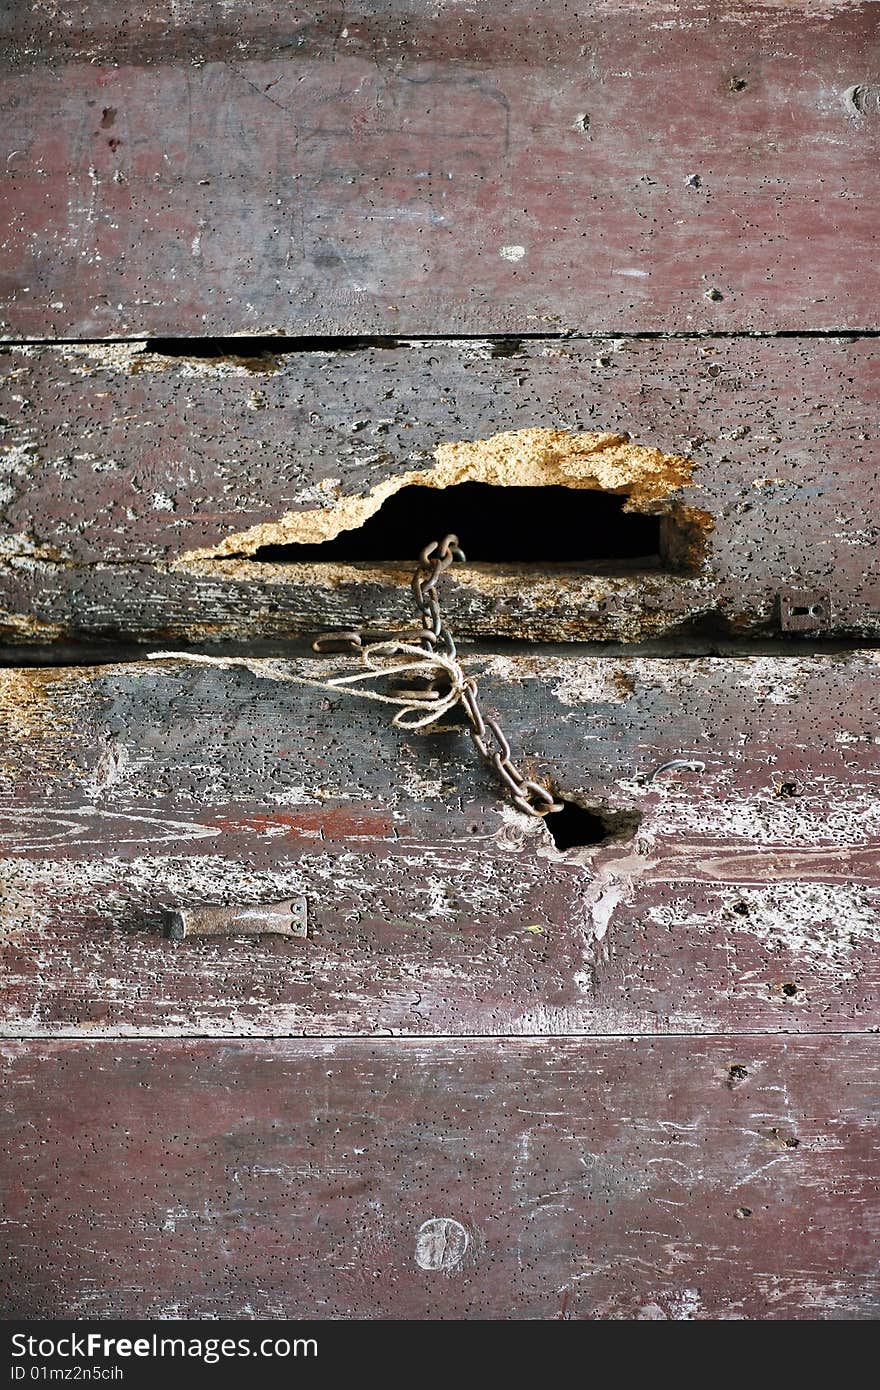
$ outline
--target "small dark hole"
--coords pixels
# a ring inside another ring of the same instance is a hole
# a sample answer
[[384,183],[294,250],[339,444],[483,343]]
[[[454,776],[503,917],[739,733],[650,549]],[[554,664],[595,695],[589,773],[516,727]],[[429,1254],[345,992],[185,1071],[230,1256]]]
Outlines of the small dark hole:
[[798,992],[798,987],[793,983],[789,982],[782,985],[782,992],[785,996],[790,998],[795,996]]
[[518,337],[500,337],[490,341],[489,356],[494,359],[514,357],[521,354],[522,346],[522,339]]
[[728,1084],[731,1088],[747,1078],[748,1076],[748,1071],[745,1065],[741,1064],[734,1064],[729,1067],[728,1074]]
[[633,811],[614,811],[603,808],[586,808],[573,801],[563,799],[562,809],[545,816],[545,824],[557,849],[563,851],[581,847],[628,840],[634,836],[641,821],[641,813]]
[[601,818],[594,813],[572,802],[565,802],[561,810],[550,814],[545,819],[545,823],[556,847],[561,850],[583,846],[601,844],[607,837],[607,829]]
[[798,788],[796,783],[789,781],[785,781],[780,784],[775,793],[778,798],[785,799],[790,799],[798,796]]
[[745,916],[749,915],[749,906],[744,902],[740,901],[733,904],[731,909],[734,914],[741,916]]
[[737,1207],[735,1214],[738,1219],[746,1219],[752,1216],[753,1210],[745,1206]]
[[788,1149],[795,1149],[799,1147],[800,1141],[797,1137],[791,1134],[787,1135],[782,1134],[778,1127],[772,1127],[768,1133],[768,1137]]

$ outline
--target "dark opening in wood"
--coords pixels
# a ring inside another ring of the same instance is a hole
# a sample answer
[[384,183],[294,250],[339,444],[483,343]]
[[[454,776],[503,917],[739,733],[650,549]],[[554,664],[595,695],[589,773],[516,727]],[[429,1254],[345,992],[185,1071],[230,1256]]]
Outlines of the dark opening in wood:
[[444,489],[409,485],[390,497],[364,525],[320,544],[292,544],[259,548],[252,557],[258,561],[301,562],[329,560],[411,562],[426,543],[451,531],[458,535],[469,562],[498,563],[582,563],[620,560],[653,569],[663,567],[669,544],[666,532],[671,518],[624,511],[625,497],[598,491],[573,489],[560,486],[532,487],[503,487],[470,481]]
[[564,851],[582,847],[629,840],[633,838],[641,822],[641,814],[637,811],[620,810],[616,811],[601,807],[586,807],[563,797],[562,809],[546,815],[544,823],[557,849]]
[[260,358],[275,358],[285,353],[349,352],[396,348],[399,340],[386,336],[371,336],[336,335],[331,337],[271,335],[255,336],[242,335],[227,337],[196,337],[150,338],[144,341],[145,352],[177,358],[195,358],[208,360],[227,357],[238,362],[258,362]]

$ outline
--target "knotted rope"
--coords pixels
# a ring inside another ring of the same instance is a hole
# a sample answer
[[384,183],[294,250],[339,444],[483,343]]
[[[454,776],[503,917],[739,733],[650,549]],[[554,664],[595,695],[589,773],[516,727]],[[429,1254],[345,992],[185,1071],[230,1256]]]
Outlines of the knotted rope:
[[[367,670],[332,678],[325,682],[313,682],[300,677],[301,683],[319,685],[329,690],[341,690],[345,693],[398,707],[391,721],[392,726],[403,729],[420,729],[430,726],[461,702],[470,680],[459,660],[439,651],[427,652],[425,648],[399,641],[387,641],[367,645],[360,650]],[[368,682],[403,674],[435,681],[443,674],[448,680],[448,688],[445,692],[431,689],[418,692],[402,692],[396,695],[356,688]],[[403,663],[388,664],[396,655],[406,655],[410,659]]]
[[[423,647],[401,641],[391,640],[367,645],[360,649],[361,660],[367,669],[322,680],[302,676],[286,671],[272,670],[270,678],[373,701],[396,707],[391,723],[396,728],[415,730],[428,728],[463,701],[464,693],[473,684],[460,660],[439,651],[429,652]],[[252,659],[236,657],[219,658],[198,654],[175,652],[148,653],[151,660],[180,660],[195,664],[246,667],[259,677],[268,674],[265,661],[259,668]],[[361,688],[364,684],[400,675],[435,681],[442,676],[449,683],[446,690],[402,691],[396,694]],[[403,663],[394,660],[399,656],[408,657]]]

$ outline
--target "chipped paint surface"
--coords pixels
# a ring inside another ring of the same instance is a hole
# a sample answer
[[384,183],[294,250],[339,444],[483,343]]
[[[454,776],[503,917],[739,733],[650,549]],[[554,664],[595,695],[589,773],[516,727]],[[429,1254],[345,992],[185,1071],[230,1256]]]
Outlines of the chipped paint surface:
[[[633,437],[643,443],[650,489],[679,479],[652,473],[650,445],[665,459],[693,461],[691,481],[646,506],[660,514],[665,568],[565,567],[470,566],[446,577],[444,588],[457,637],[627,641],[691,632],[734,637],[779,632],[779,589],[834,587],[832,608],[820,635],[878,633],[880,550],[848,543],[868,532],[877,503],[874,383],[879,349],[875,339],[651,340],[625,338],[409,343],[335,351],[275,353],[277,370],[262,376],[254,409],[254,374],[244,369],[211,376],[221,359],[206,358],[205,375],[188,374],[184,358],[153,353],[162,369],[133,373],[61,348],[16,347],[0,359],[10,449],[1,454],[8,560],[0,566],[0,607],[10,614],[7,635],[22,642],[124,629],[136,639],[283,638],[356,623],[385,627],[405,620],[407,572],[392,565],[271,563],[221,550],[289,516],[326,531],[359,518],[336,510],[353,506],[362,515],[408,478],[443,480],[437,441],[448,442],[447,478],[455,477],[456,458],[498,477],[498,450],[508,477],[521,453],[530,456],[535,476],[591,467],[584,440]],[[606,487],[635,487],[628,466],[598,480]],[[137,361],[142,344],[123,344],[128,360]],[[856,453],[841,449],[844,438],[860,440]]]
[[[859,968],[857,948],[880,946],[880,886],[796,881],[771,884],[751,884],[730,900],[736,905],[735,913],[728,902],[724,926],[734,945],[740,937],[752,936],[770,953],[787,952],[798,964],[799,969],[809,968],[811,973],[822,972],[840,982],[853,978],[853,971]],[[686,905],[671,902],[650,908],[649,920],[662,930],[706,931],[706,917]]]
[[[11,947],[4,1028],[16,1032],[179,1030],[258,1033],[392,1031],[700,1031],[726,1026],[825,1028],[873,1015],[877,970],[875,910],[880,819],[873,779],[876,746],[860,732],[878,727],[876,653],[777,658],[771,700],[765,658],[613,659],[574,652],[569,656],[504,652],[472,658],[486,710],[496,714],[531,773],[586,807],[635,817],[629,838],[559,851],[544,825],[513,810],[459,728],[404,736],[389,727],[385,710],[291,682],[300,672],[320,680],[356,668],[343,657],[304,660],[180,657],[80,670],[8,673],[5,684],[7,749],[0,749],[17,782],[2,804],[4,924]],[[306,956],[245,955],[231,942],[223,972],[207,957],[168,952],[157,929],[158,905],[282,900],[298,892],[309,898],[312,935]],[[702,765],[649,774],[675,758]],[[727,983],[707,994],[705,972]],[[787,980],[798,986],[793,999],[778,992]],[[333,988],[315,992],[315,972]]]
[[[362,334],[592,332],[599,325],[665,334],[876,327],[864,271],[873,268],[876,232],[870,199],[857,197],[877,119],[877,75],[868,59],[876,35],[872,5],[745,3],[716,8],[710,25],[700,0],[647,6],[635,25],[628,4],[592,5],[583,13],[561,3],[507,3],[500,18],[482,6],[398,4],[369,7],[343,28],[323,10],[301,31],[268,3],[249,7],[247,33],[232,18],[241,5],[102,0],[67,12],[52,4],[13,6],[8,38],[17,62],[8,73],[9,226],[2,245],[8,281],[0,307],[6,337],[123,338],[138,334]],[[639,75],[649,71],[656,92],[675,93],[677,120],[659,139],[653,105],[633,99]],[[771,147],[731,145],[730,130],[769,111],[785,112]],[[168,112],[183,112],[178,137],[200,151],[198,170],[163,155]],[[118,114],[113,130],[100,127],[100,104],[83,139],[77,123],[93,96],[93,71],[106,72],[99,100]],[[812,235],[816,196],[838,232],[834,238]],[[737,235],[746,197],[749,236]],[[583,47],[596,75],[585,87]],[[158,153],[141,161],[136,137]],[[314,127],[301,114],[321,109],[324,118]],[[368,136],[351,141],[361,119]]]
[[[802,608],[820,638],[880,636],[875,342],[867,284],[877,226],[863,189],[880,102],[863,60],[875,35],[871,5],[751,3],[707,17],[706,5],[529,6],[387,3],[301,15],[255,0],[243,24],[234,1],[13,7],[4,101],[10,196],[0,332],[33,340],[1,354],[0,630],[16,642],[113,634],[162,644],[300,636],[325,627],[408,622],[407,574],[386,567],[262,565],[253,549],[357,526],[400,486],[472,480],[606,490],[661,518],[655,557],[590,566],[466,567],[443,590],[453,632],[544,643],[474,659],[485,695],[530,776],[560,789],[575,820],[537,823],[510,809],[459,725],[400,734],[382,710],[305,683],[339,663],[169,660],[67,672],[10,672],[0,686],[0,924],[3,954],[0,1145],[6,1161],[0,1313],[30,1317],[696,1319],[877,1317],[876,1032],[880,1023],[876,653],[667,662],[547,653],[547,641],[671,639],[659,649],[720,651],[716,638],[773,637]],[[167,941],[164,911],[213,904],[237,913],[298,890],[308,902],[309,937]],[[676,119],[659,138],[650,90],[676,93]],[[777,113],[771,144],[730,137],[765,125]],[[221,335],[187,344],[147,333]]]
[[278,358],[268,351],[257,354],[218,353],[215,357],[199,354],[195,343],[192,357],[183,353],[172,356],[150,350],[144,341],[111,343],[92,342],[59,346],[60,358],[68,362],[73,373],[80,376],[93,376],[97,370],[132,374],[178,372],[182,378],[203,378],[214,381],[229,377],[251,377],[256,373],[270,373],[278,369]]
[[[59,1305],[72,1317],[392,1318],[589,1319],[874,1318],[880,1301],[872,1204],[878,1125],[869,1100],[877,1089],[877,1054],[872,1039],[827,1037],[521,1039],[153,1040],[7,1043],[3,1049],[3,1147],[16,1174],[7,1201],[5,1276],[0,1293],[9,1316],[51,1317]],[[56,1254],[48,1267],[32,1235],[36,1228]],[[809,1238],[798,1237],[797,1212],[809,1212]],[[45,1201],[64,1171],[64,1201]],[[743,1081],[729,1086],[731,1062],[742,1062]],[[90,1141],[74,1149],[68,1136],[86,1132]],[[260,1212],[260,1240],[255,1238],[250,1212]]]
[[42,768],[56,768],[61,746],[70,726],[70,719],[59,711],[52,697],[52,690],[58,675],[54,670],[10,669],[0,670],[0,762],[6,779],[16,777],[20,771],[19,753],[24,742],[38,745]]

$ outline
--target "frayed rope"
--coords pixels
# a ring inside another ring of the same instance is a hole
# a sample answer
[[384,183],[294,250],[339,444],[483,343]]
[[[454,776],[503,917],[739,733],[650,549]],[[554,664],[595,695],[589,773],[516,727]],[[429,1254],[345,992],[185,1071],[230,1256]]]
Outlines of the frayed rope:
[[[360,651],[365,670],[320,681],[279,670],[272,660],[258,664],[252,658],[220,657],[178,652],[157,652],[147,654],[150,660],[176,660],[195,664],[221,666],[243,666],[259,677],[285,681],[334,693],[340,693],[393,706],[398,710],[390,721],[395,728],[415,730],[430,727],[459,704],[472,681],[459,660],[440,652],[427,652],[423,647],[392,640],[368,645]],[[448,690],[392,694],[360,687],[397,675],[434,680],[443,675],[448,682]],[[394,659],[404,655],[409,659],[401,663]]]

